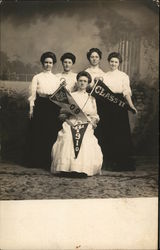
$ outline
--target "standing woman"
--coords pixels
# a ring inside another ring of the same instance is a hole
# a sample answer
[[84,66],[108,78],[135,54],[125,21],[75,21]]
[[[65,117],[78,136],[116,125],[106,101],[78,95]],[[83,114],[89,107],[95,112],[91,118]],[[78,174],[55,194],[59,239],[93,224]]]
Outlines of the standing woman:
[[60,127],[60,123],[58,119],[59,111],[59,107],[48,99],[48,96],[52,94],[59,86],[59,82],[56,76],[51,71],[53,66],[56,62],[56,57],[54,53],[50,52],[46,52],[42,54],[40,60],[42,64],[43,71],[33,77],[30,87],[30,97],[28,98],[30,106],[30,113],[29,113],[31,121],[31,132],[30,151],[30,155],[31,161],[30,163],[31,167],[35,167],[40,168],[49,169],[51,161],[51,149],[53,144],[56,140],[58,131]]
[[[105,73],[100,67],[100,62],[102,58],[102,52],[97,48],[91,48],[87,53],[87,58],[90,63],[90,66],[84,71],[86,71],[90,74],[92,78],[92,82],[90,83],[88,88],[87,89],[88,92],[91,92],[93,86],[97,78],[101,78],[103,80]],[[104,115],[104,108],[105,108],[102,102],[98,99],[96,99],[97,108],[100,119],[100,122],[99,122],[97,127],[94,132],[98,140],[98,141],[102,148],[103,150],[103,137],[100,125],[102,124],[101,119],[105,120],[103,113]],[[104,166],[104,163],[103,164]]]
[[92,89],[94,82],[95,78],[99,77],[102,78],[103,78],[104,74],[105,74],[101,68],[100,67],[100,63],[102,56],[102,52],[97,48],[91,48],[87,53],[87,58],[90,64],[90,66],[84,71],[86,71],[90,74],[92,78],[92,82],[91,82],[90,86]]
[[[119,107],[108,102],[105,108],[105,112],[101,118],[101,122],[99,128],[102,132],[101,143],[100,143],[102,147],[105,161],[106,167],[107,168],[113,171],[123,171],[135,170],[134,164],[132,158],[131,159],[132,153],[132,145],[130,127],[128,113],[128,111]],[[118,69],[119,66],[122,62],[122,58],[120,54],[121,53],[113,52],[108,55],[108,60],[110,68],[110,71],[105,74],[104,78],[104,82],[116,96],[118,98],[123,100],[127,102],[132,109],[137,113],[137,111],[132,101],[131,97],[132,93],[131,92],[129,76],[123,72]]]
[[72,73],[72,68],[75,63],[76,59],[75,55],[71,53],[67,52],[69,53],[64,53],[61,57],[60,59],[62,63],[63,68],[63,72],[61,73],[59,73],[56,75],[60,81],[61,78],[64,78],[66,82],[66,86],[65,87],[71,92],[75,91],[76,87],[75,88],[76,82],[76,76],[77,74],[73,72]]

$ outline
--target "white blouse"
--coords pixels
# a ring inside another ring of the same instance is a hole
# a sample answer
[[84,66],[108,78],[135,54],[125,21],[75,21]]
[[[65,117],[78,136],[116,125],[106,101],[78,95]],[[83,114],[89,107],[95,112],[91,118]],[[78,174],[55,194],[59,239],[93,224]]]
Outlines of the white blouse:
[[47,95],[52,94],[56,91],[60,84],[60,83],[57,77],[50,71],[44,71],[34,76],[30,85],[29,88],[30,95],[28,99],[30,103],[31,106],[34,106],[34,103],[36,98],[36,94],[37,92],[40,96],[44,96],[43,97]]
[[92,87],[94,83],[94,79],[97,77],[99,77],[103,78],[105,73],[102,69],[98,68],[90,67],[85,70],[86,71],[91,75],[92,79],[92,83],[89,85]]
[[125,73],[117,69],[117,70],[107,72],[104,76],[103,78],[104,78],[103,80],[107,87],[109,87],[112,92],[115,93],[119,93],[124,95],[122,96],[131,95],[132,95],[131,91],[130,84],[129,76]]
[[[97,120],[98,122],[99,118],[99,117],[97,113],[97,108],[95,98],[91,96],[90,97],[89,96],[88,93],[79,91],[75,91],[77,92],[73,92],[72,95],[76,102],[86,115],[91,117],[92,118],[98,119]],[[89,98],[88,100],[88,96]],[[87,103],[85,102],[87,101]],[[85,104],[86,103],[86,106]]]
[[[97,123],[99,121],[99,117],[97,113],[97,108],[95,98],[91,96],[89,96],[89,94],[85,92],[80,91],[76,91],[71,94],[78,105],[86,115],[88,118],[88,120],[92,121],[92,119],[95,119]],[[70,115],[69,120],[70,120],[74,123],[76,121],[78,117],[76,117],[72,115]],[[63,114],[67,113],[68,115],[68,111],[66,109],[62,108],[61,109],[60,113]]]
[[68,90],[71,92],[75,91],[76,81],[77,81],[76,78],[77,74],[73,72],[67,72],[69,73],[65,72],[60,73],[56,74],[56,75],[60,82],[61,77],[62,79],[63,77],[66,81],[67,86],[66,84],[67,91]]

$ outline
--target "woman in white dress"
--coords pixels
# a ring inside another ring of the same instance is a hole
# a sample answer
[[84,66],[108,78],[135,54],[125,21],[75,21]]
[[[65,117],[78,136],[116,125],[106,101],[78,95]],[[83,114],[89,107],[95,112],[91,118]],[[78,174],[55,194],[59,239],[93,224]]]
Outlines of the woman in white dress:
[[87,58],[90,64],[90,66],[84,71],[86,71],[91,75],[92,79],[92,81],[90,85],[88,86],[91,88],[93,87],[95,79],[98,78],[102,78],[102,80],[105,73],[104,72],[100,67],[100,62],[102,58],[102,52],[97,48],[91,48],[87,53]]
[[[124,171],[135,170],[134,163],[132,157],[132,144],[130,128],[129,120],[128,115],[128,111],[112,104],[113,103],[109,102],[104,107],[104,103],[101,104],[102,109],[98,110],[100,117],[100,122],[98,128],[101,132],[101,136],[98,138],[104,155],[105,164],[106,164],[105,168],[109,170],[116,171]],[[108,60],[111,70],[105,74],[104,78],[104,82],[116,96],[118,98],[128,103],[131,108],[137,113],[137,111],[132,101],[131,96],[132,94],[130,86],[129,76],[123,72],[118,69],[120,63],[122,63],[122,58],[120,54],[116,52],[111,52],[108,57]]]
[[57,77],[51,71],[53,66],[56,62],[56,57],[54,53],[50,52],[44,52],[41,57],[40,60],[42,64],[43,70],[42,72],[34,76],[31,83],[29,88],[30,92],[29,101],[30,108],[29,113],[31,121],[31,130],[30,135],[31,133],[30,148],[30,166],[33,167],[48,169],[50,168],[51,160],[50,152],[53,144],[56,140],[58,132],[60,128],[60,122],[58,118],[60,108],[55,104],[49,100],[48,96],[54,93],[59,86],[59,81]]
[[76,85],[75,87],[76,82],[76,78],[77,74],[73,72],[72,73],[72,68],[76,61],[76,59],[75,55],[69,52],[67,52],[62,55],[60,59],[62,63],[63,68],[63,72],[61,73],[56,74],[56,76],[57,76],[59,80],[63,79],[66,81],[66,85],[67,91],[68,89],[71,93],[72,92],[76,90]]
[[64,111],[61,115],[65,120],[62,127],[63,127],[58,134],[57,142],[53,145],[52,152],[52,157],[51,172],[54,173],[78,173],[84,174],[88,176],[92,176],[101,173],[102,160],[103,156],[100,147],[96,138],[94,135],[94,129],[99,121],[99,117],[97,113],[96,103],[94,97],[90,97],[88,100],[88,94],[86,91],[87,86],[91,81],[91,75],[87,72],[83,71],[77,74],[77,84],[78,90],[72,94],[72,95],[76,102],[86,115],[88,118],[88,126],[84,135],[80,149],[77,158],[75,158],[74,146],[73,141],[71,130],[71,123],[75,125],[81,121],[77,114],[76,116],[70,115]]

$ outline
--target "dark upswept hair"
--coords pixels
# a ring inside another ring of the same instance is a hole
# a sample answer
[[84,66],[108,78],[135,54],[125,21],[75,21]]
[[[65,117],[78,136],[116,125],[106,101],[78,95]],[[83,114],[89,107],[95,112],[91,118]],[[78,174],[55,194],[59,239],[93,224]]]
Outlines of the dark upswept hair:
[[102,57],[102,52],[97,48],[91,48],[87,53],[87,58],[90,62],[90,57],[93,52],[96,52],[99,56],[101,60]]
[[61,56],[61,58],[60,59],[63,64],[63,62],[67,57],[67,59],[71,59],[73,63],[74,64],[76,60],[76,56],[73,54],[69,52],[65,53]]
[[111,59],[114,58],[118,58],[119,59],[119,63],[122,63],[122,57],[120,53],[118,52],[111,52],[108,56],[108,61],[109,63]]
[[43,65],[46,58],[52,58],[53,62],[54,65],[57,61],[56,56],[53,52],[47,51],[49,52],[44,52],[41,56],[40,60],[42,64]]
[[78,79],[82,76],[84,76],[88,78],[88,83],[91,83],[92,82],[92,78],[90,74],[86,71],[82,71],[78,73],[76,77],[76,78],[78,82]]

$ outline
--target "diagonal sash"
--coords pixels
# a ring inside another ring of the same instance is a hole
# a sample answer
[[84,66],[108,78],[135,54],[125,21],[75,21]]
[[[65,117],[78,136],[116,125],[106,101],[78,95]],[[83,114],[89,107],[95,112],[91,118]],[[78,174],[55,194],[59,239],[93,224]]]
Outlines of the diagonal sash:
[[91,95],[105,102],[109,101],[110,102],[114,105],[116,105],[121,108],[125,109],[134,113],[135,113],[135,110],[130,107],[127,103],[120,99],[116,97],[115,93],[114,93],[105,85],[103,81],[99,80],[98,80],[93,87],[92,92],[91,90]]
[[75,156],[76,159],[78,157],[78,153],[79,153],[82,142],[84,135],[85,132],[87,128],[88,124],[89,123],[86,123],[82,124],[78,124],[74,126],[71,126],[71,129],[73,141]]
[[49,97],[50,100],[59,106],[63,108],[69,112],[71,114],[75,116],[83,122],[85,122],[84,123],[88,121],[88,119],[87,117],[82,110],[78,105],[72,96],[68,91],[63,84]]

